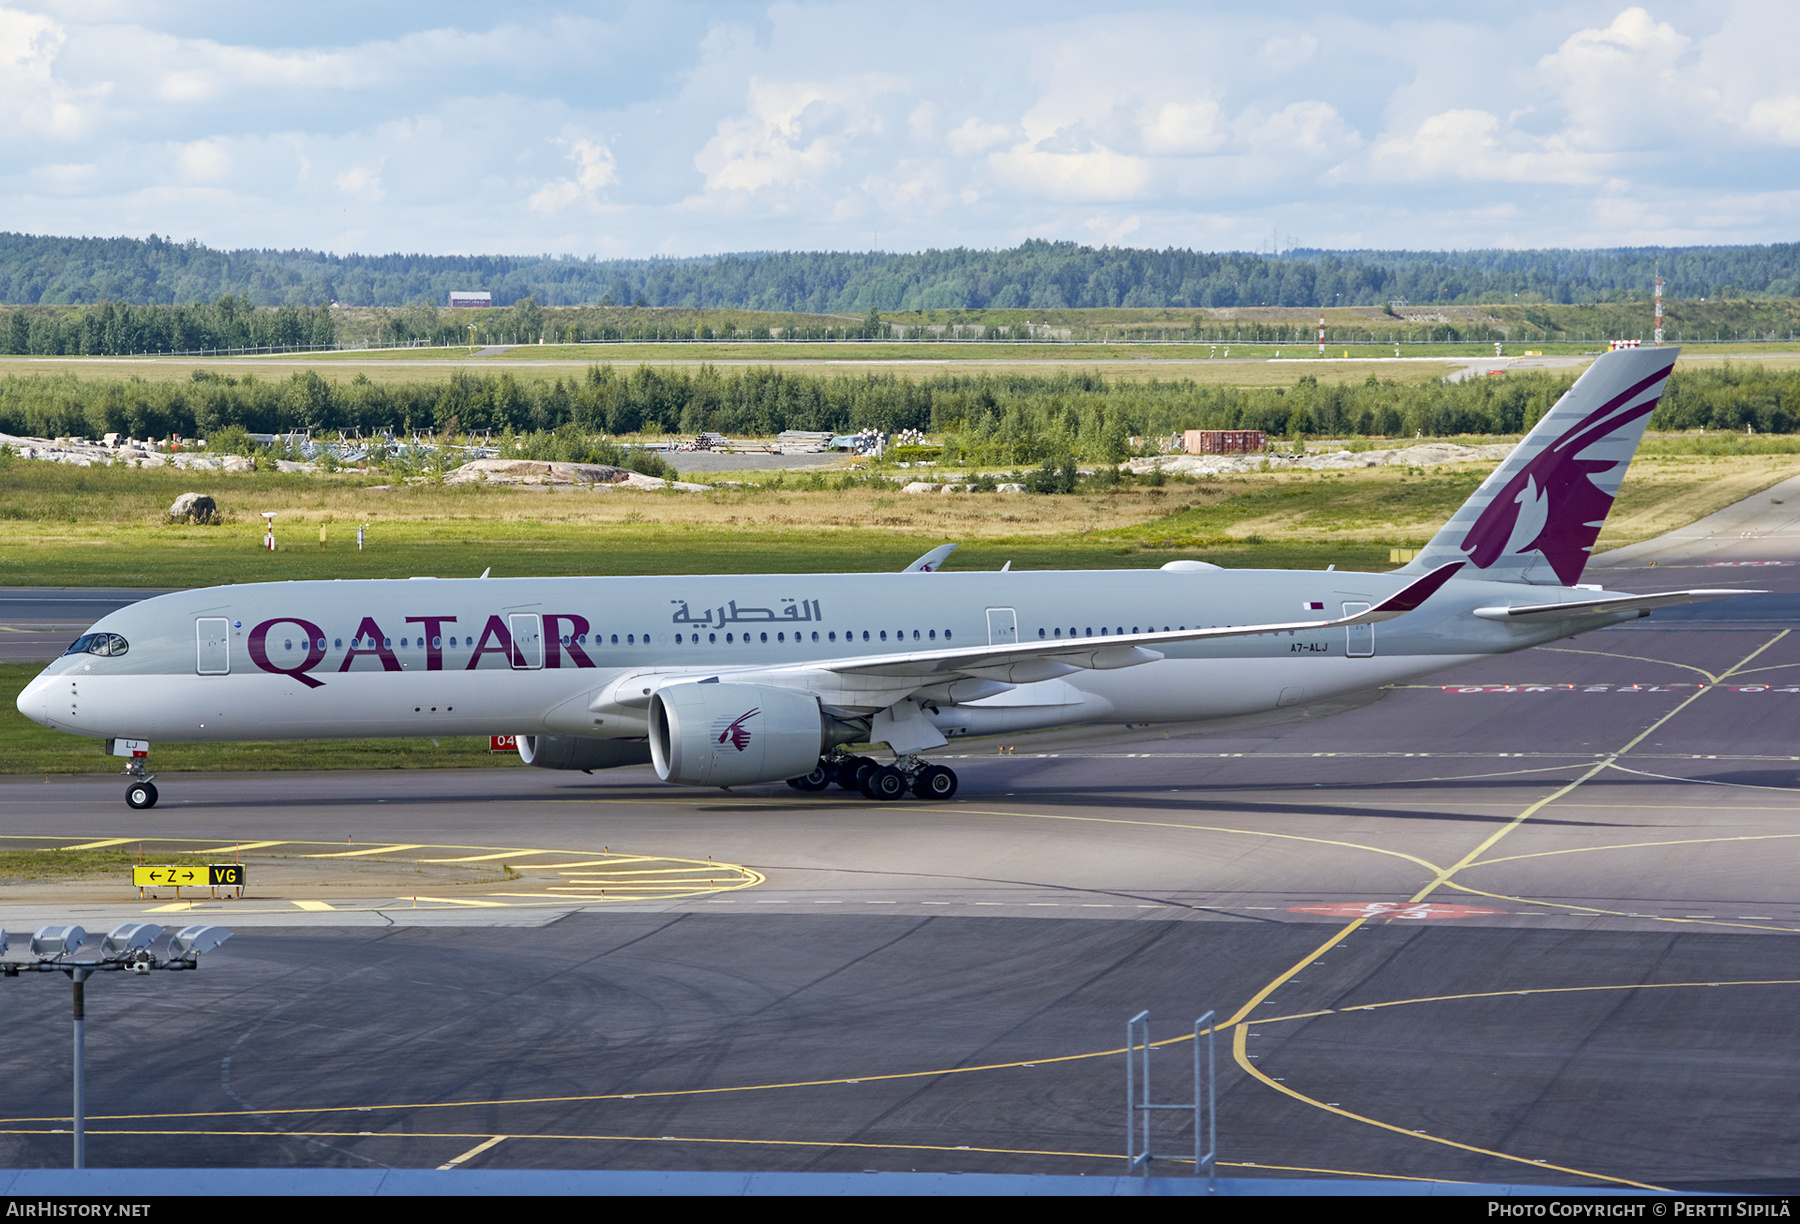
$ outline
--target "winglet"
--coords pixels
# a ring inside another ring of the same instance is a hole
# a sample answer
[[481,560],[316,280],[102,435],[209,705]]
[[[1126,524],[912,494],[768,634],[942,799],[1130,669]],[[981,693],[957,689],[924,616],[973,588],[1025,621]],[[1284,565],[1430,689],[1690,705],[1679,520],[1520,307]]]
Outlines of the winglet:
[[945,560],[958,547],[958,543],[949,543],[933,549],[917,559],[900,572],[906,573],[921,572],[933,572],[941,568]]
[[1365,612],[1339,623],[1352,624],[1372,623],[1388,620],[1418,608],[1451,578],[1467,564],[1459,561],[1439,566]]

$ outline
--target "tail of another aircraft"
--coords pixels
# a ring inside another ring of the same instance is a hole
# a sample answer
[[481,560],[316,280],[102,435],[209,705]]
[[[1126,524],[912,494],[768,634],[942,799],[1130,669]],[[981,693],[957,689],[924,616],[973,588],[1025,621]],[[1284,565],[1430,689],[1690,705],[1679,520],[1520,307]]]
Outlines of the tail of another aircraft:
[[1454,560],[1470,563],[1463,576],[1568,587],[1578,581],[1679,352],[1677,347],[1616,349],[1600,356],[1401,573],[1424,573]]

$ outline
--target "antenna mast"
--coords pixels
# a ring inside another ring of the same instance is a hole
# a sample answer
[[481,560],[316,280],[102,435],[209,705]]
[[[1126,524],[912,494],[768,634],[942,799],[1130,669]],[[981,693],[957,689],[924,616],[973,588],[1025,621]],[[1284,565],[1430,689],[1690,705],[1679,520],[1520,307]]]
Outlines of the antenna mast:
[[1655,265],[1654,286],[1654,346],[1661,346],[1664,342],[1664,328],[1663,291],[1664,281],[1660,274],[1659,260]]

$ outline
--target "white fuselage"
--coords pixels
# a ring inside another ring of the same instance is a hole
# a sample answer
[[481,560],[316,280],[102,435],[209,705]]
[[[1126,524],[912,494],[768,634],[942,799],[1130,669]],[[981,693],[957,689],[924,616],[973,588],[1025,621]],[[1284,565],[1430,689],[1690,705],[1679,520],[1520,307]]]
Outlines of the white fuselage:
[[[1388,597],[1405,584],[1404,576],[1333,571],[1215,571],[1119,571],[290,582],[209,588],[156,597],[118,611],[94,626],[125,641],[123,653],[64,655],[19,695],[19,710],[42,724],[81,735],[165,741],[516,734],[633,738],[645,733],[626,695],[670,680],[1011,641],[1028,645],[1141,632],[1337,618]],[[1470,616],[1471,608],[1517,597],[1518,585],[1453,579],[1423,608],[1379,625],[1168,644],[1158,661],[1013,685],[973,700],[934,700],[929,717],[949,737],[1073,724],[1159,722],[1236,715],[1319,699],[1430,672],[1474,656],[1513,650],[1577,632],[1573,625],[1499,625]],[[1616,617],[1586,617],[1579,631],[1616,622]],[[1533,594],[1555,600],[1558,588],[1537,587]]]

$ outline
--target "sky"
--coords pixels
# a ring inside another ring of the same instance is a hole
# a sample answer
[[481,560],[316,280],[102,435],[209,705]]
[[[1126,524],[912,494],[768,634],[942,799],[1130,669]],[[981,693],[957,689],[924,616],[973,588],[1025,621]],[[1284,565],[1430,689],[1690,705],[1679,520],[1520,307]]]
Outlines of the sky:
[[1591,247],[1789,242],[1800,236],[1800,4],[1749,0],[1632,6],[1592,2],[1284,4],[1277,15],[1239,3],[809,3],[423,3],[0,2],[0,229],[26,233],[194,239],[213,247],[308,247],[341,253],[699,255],[733,251],[1010,247],[1028,238],[1193,249]]

